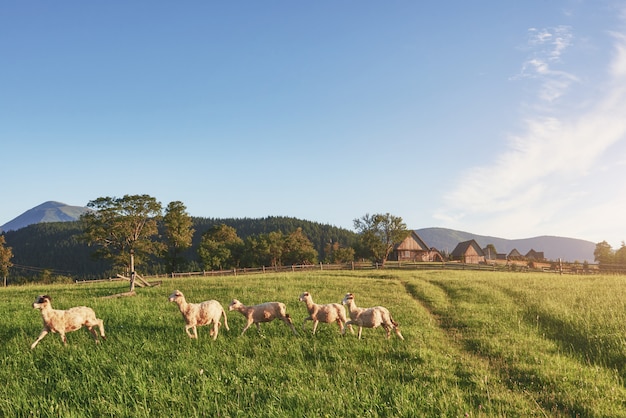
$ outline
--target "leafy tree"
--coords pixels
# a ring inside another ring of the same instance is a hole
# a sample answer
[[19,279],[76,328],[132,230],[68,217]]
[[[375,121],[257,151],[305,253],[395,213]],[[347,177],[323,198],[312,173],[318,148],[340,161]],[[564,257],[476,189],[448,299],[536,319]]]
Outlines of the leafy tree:
[[616,250],[614,254],[614,258],[613,262],[619,265],[618,268],[623,270],[626,266],[626,243],[622,241],[621,246],[618,250]]
[[317,261],[317,252],[308,238],[304,234],[301,228],[297,228],[295,231],[285,237],[283,244],[283,261],[285,265],[300,264],[315,264]]
[[192,227],[193,224],[191,216],[187,213],[185,205],[179,201],[169,202],[163,218],[164,234],[166,249],[166,257],[170,272],[175,272],[184,264],[185,259],[182,255],[185,250],[191,247],[193,235],[195,231]]
[[222,269],[231,268],[237,266],[241,252],[244,243],[242,239],[238,237],[235,228],[222,224],[213,227],[203,235],[198,251],[198,253],[205,267],[209,269]]
[[326,254],[326,258],[327,262],[334,263],[345,263],[349,262],[354,261],[355,255],[355,250],[350,247],[342,247],[339,242],[329,242],[324,248],[324,253]]
[[594,260],[599,263],[601,267],[612,264],[613,262],[614,256],[612,248],[605,240],[601,242],[596,244],[596,247],[594,251]]
[[12,252],[12,248],[5,245],[6,243],[4,235],[0,235],[0,274],[3,278],[4,286],[7,287],[7,278],[9,270],[13,265],[11,261],[13,256]]
[[89,202],[87,206],[93,210],[81,216],[84,234],[84,238],[89,244],[99,246],[94,255],[112,260],[115,266],[126,266],[131,276],[130,290],[134,291],[135,279],[134,265],[143,263],[150,255],[157,254],[163,245],[153,239],[158,233],[157,223],[160,219],[162,208],[160,203],[154,198],[148,195],[126,195],[122,198],[108,197],[102,197]]
[[376,214],[372,215],[366,214],[362,218],[354,220],[354,227],[360,235],[360,239],[362,247],[367,250],[373,261],[380,262],[384,265],[393,250],[394,246],[402,242],[410,233],[401,217],[397,217],[387,213],[385,214]]

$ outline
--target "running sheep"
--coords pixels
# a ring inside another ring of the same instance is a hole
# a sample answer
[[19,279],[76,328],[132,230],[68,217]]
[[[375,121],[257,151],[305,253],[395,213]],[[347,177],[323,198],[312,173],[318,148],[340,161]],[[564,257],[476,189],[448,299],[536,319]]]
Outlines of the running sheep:
[[363,327],[370,328],[375,328],[381,326],[386,330],[386,338],[390,338],[390,332],[392,328],[398,337],[402,340],[404,339],[398,327],[398,323],[394,321],[388,309],[382,306],[378,306],[370,308],[358,308],[354,300],[354,295],[351,293],[347,293],[342,302],[343,304],[348,306],[349,314],[351,319],[345,325],[349,325],[353,324],[359,327],[358,333],[358,337],[360,340]]
[[[340,329],[342,336],[345,332],[344,328],[347,321],[345,309],[340,303],[333,303],[321,305],[314,302],[310,293],[308,292],[303,292],[299,297],[299,301],[304,302],[309,313],[309,317],[305,318],[302,324],[302,328],[304,331],[306,321],[313,321],[313,335],[315,335],[319,322],[328,323],[336,322]],[[349,325],[351,332],[354,333],[351,325]]]
[[93,309],[85,306],[74,307],[68,310],[57,310],[52,308],[50,295],[40,295],[35,298],[33,305],[33,309],[39,309],[43,319],[44,327],[37,339],[32,344],[30,348],[34,349],[41,340],[50,332],[59,334],[64,345],[67,345],[66,333],[77,330],[84,326],[88,329],[93,336],[96,343],[99,343],[98,335],[94,327],[98,326],[102,339],[106,339],[103,323],[101,319],[97,318]]
[[237,299],[233,299],[229,306],[229,311],[235,310],[241,313],[246,318],[247,322],[241,334],[242,336],[253,323],[256,325],[258,331],[260,332],[260,323],[265,322],[270,322],[277,318],[281,320],[290,327],[294,334],[297,335],[294,325],[290,316],[286,311],[286,307],[284,303],[278,302],[268,302],[252,306],[246,306]]
[[[175,290],[169,297],[169,301],[177,304],[182,315],[186,323],[185,327],[185,331],[190,338],[197,339],[197,326],[210,325],[214,325],[210,331],[210,335],[215,341],[218,335],[221,317],[223,316],[225,329],[229,330],[226,314],[222,306],[218,301],[210,300],[199,303],[188,303],[181,291]],[[190,333],[189,329],[193,329],[193,334]]]

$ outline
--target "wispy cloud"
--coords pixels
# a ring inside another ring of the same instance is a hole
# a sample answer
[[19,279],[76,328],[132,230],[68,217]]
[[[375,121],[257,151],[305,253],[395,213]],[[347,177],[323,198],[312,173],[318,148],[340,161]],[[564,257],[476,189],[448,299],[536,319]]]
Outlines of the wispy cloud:
[[[541,84],[537,94],[537,102],[554,102],[547,106],[537,107],[534,115],[527,119],[521,132],[508,138],[506,150],[496,157],[491,165],[472,168],[463,174],[456,187],[445,196],[447,207],[434,216],[452,227],[463,227],[463,223],[479,224],[492,233],[499,228],[510,233],[514,231],[521,236],[527,236],[550,225],[564,228],[568,218],[588,227],[590,222],[599,220],[588,218],[590,209],[577,211],[577,206],[590,206],[586,196],[594,190],[578,186],[590,175],[601,171],[600,161],[610,147],[621,141],[626,141],[626,41],[626,34],[612,32],[613,48],[612,60],[606,67],[603,85],[596,86],[597,95],[589,100],[587,107],[576,114],[563,116],[554,100],[566,91],[577,78],[568,72],[553,70],[551,66],[556,63],[573,39],[570,27],[560,27],[555,30],[531,30],[531,40],[533,44],[546,47],[544,52],[527,61],[522,75],[540,78]],[[600,206],[604,214],[610,206],[604,202]]]
[[561,70],[554,69],[555,65],[561,62],[561,57],[572,44],[573,38],[571,27],[567,26],[558,26],[554,28],[538,29],[532,28],[528,30],[528,36],[527,47],[531,52],[530,56],[524,63],[520,72],[515,78],[525,78],[538,79],[542,81],[542,87],[539,93],[539,97],[542,101],[549,102],[553,102],[562,96],[567,90],[572,83],[579,81],[575,75]]

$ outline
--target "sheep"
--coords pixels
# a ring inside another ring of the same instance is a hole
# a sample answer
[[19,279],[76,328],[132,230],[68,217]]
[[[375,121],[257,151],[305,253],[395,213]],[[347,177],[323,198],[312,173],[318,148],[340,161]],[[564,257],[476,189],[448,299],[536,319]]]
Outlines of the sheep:
[[[222,306],[218,301],[210,300],[199,303],[188,303],[181,291],[175,290],[168,298],[169,302],[175,302],[178,306],[181,313],[186,323],[185,327],[185,331],[190,338],[194,339],[198,339],[197,326],[209,325],[213,324],[210,334],[215,341],[218,335],[221,317],[223,316],[225,329],[229,330],[226,314]],[[193,329],[193,334],[190,333],[189,329]]]
[[37,339],[32,344],[30,348],[34,349],[37,345],[49,332],[58,333],[64,345],[67,345],[66,333],[80,329],[82,326],[86,326],[94,338],[96,343],[99,343],[97,331],[92,327],[98,326],[102,339],[106,340],[104,328],[102,320],[97,318],[93,309],[85,306],[74,307],[68,310],[57,310],[52,308],[50,295],[40,295],[35,298],[33,305],[33,309],[39,309],[43,319],[44,327]]
[[[306,321],[310,320],[313,321],[313,336],[315,333],[319,322],[329,323],[336,322],[340,328],[340,332],[344,335],[344,326],[347,321],[345,309],[340,303],[333,303],[321,305],[314,303],[311,294],[308,292],[304,292],[299,297],[299,301],[304,302],[309,313],[309,317],[305,318],[302,324],[302,328],[304,331]],[[350,327],[351,332],[354,333],[351,324]]]
[[358,338],[361,339],[362,327],[375,328],[382,325],[386,332],[386,338],[390,338],[390,330],[393,329],[398,337],[402,340],[405,340],[398,327],[399,325],[393,319],[388,309],[382,306],[378,306],[370,308],[361,308],[357,307],[352,293],[347,293],[342,302],[344,305],[348,305],[349,314],[351,319],[346,324],[346,326],[353,324],[359,326]]
[[252,306],[247,306],[243,304],[238,299],[233,299],[229,306],[229,311],[235,310],[241,313],[246,319],[247,323],[241,334],[242,336],[253,323],[256,325],[258,331],[260,332],[260,322],[270,322],[277,318],[281,320],[290,327],[295,335],[297,334],[290,315],[286,313],[286,307],[284,303],[278,302],[268,302]]

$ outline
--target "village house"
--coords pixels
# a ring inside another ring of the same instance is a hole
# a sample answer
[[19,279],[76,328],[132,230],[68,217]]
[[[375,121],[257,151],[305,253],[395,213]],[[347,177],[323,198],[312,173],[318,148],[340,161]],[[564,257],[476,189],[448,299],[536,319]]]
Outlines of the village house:
[[451,253],[451,259],[455,261],[460,261],[464,263],[471,264],[477,264],[485,262],[485,257],[483,251],[476,241],[472,239],[472,240],[467,241],[459,243]]
[[429,248],[425,242],[419,237],[415,231],[411,231],[411,233],[400,243],[395,246],[394,249],[390,255],[389,260],[394,261],[426,262],[435,261],[443,262],[443,258],[439,251],[434,248]]

